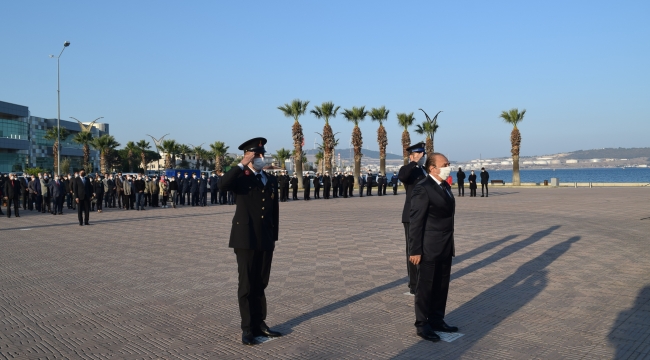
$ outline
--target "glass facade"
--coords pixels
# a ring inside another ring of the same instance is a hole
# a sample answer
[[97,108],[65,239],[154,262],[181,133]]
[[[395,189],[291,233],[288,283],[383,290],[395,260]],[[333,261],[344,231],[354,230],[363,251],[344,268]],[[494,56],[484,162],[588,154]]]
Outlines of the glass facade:
[[20,172],[24,170],[28,163],[28,154],[23,154],[18,152],[5,149],[0,149],[0,172],[4,173],[13,172]]
[[15,139],[28,140],[29,136],[29,124],[20,120],[17,120],[0,118],[0,138],[8,138]]

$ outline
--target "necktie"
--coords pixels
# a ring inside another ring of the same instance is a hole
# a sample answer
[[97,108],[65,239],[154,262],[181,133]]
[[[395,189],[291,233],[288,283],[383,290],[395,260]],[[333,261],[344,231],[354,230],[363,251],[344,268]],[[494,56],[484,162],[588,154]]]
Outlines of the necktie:
[[449,186],[447,182],[445,181],[443,181],[442,184],[441,184],[444,189],[446,193],[449,198],[453,198],[449,189]]

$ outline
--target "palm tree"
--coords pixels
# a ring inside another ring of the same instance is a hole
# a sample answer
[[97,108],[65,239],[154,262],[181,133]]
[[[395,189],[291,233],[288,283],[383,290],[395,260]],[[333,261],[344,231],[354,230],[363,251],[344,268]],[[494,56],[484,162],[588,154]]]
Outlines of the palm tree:
[[136,148],[140,151],[141,159],[141,163],[143,171],[144,172],[146,172],[146,164],[147,166],[146,157],[146,150],[150,149],[150,143],[145,140],[141,140],[136,143]]
[[277,150],[275,154],[273,156],[278,162],[282,168],[282,169],[286,169],[286,165],[285,161],[291,157],[291,151],[287,149],[283,148]]
[[352,132],[352,142],[354,149],[354,159],[355,163],[354,172],[355,179],[358,179],[360,175],[361,163],[361,158],[363,155],[361,152],[363,142],[362,137],[361,131],[358,125],[360,121],[363,121],[368,114],[368,111],[365,110],[365,106],[358,107],[360,108],[354,107],[351,109],[344,109],[342,114],[348,121],[353,122],[355,126]]
[[192,151],[189,146],[188,146],[184,144],[180,144],[177,150],[178,150],[178,153],[181,157],[181,162],[185,162],[186,160],[186,155],[190,154]]
[[317,163],[317,172],[323,173],[324,171],[324,152],[323,150],[319,150],[315,155],[315,156]]
[[66,139],[70,134],[68,130],[65,128],[52,127],[54,128],[47,129],[44,139],[50,141],[54,141],[53,148],[54,166],[54,170],[53,172],[58,174],[58,161],[59,143],[58,139],[62,140],[62,141]]
[[334,141],[334,135],[331,127],[329,123],[329,118],[335,118],[340,107],[341,106],[335,106],[333,102],[323,102],[321,106],[317,106],[310,112],[319,119],[323,118],[325,122],[322,135],[323,144],[324,150],[323,148],[325,167],[326,171],[331,171],[332,164],[331,163],[332,159],[331,155],[333,151]]
[[404,165],[408,164],[409,155],[407,149],[410,145],[410,136],[408,131],[408,127],[412,125],[415,120],[414,114],[412,111],[410,114],[402,113],[397,113],[398,124],[404,128],[402,135],[402,140]]
[[522,121],[525,115],[526,111],[524,108],[520,113],[516,107],[508,111],[502,111],[500,116],[506,123],[514,125],[512,130],[510,139],[511,141],[511,152],[513,160],[513,170],[512,179],[513,185],[520,185],[519,160],[521,139],[521,135],[517,127],[517,124]]
[[215,171],[220,172],[222,171],[224,157],[226,154],[230,146],[226,146],[224,142],[220,141],[216,141],[212,144],[210,144],[210,147],[214,154],[215,158]]
[[171,160],[175,158],[174,157],[178,145],[175,140],[164,140],[161,144],[160,150],[165,154],[164,165],[165,169],[173,169],[176,162]]
[[433,136],[439,127],[437,123],[427,122],[429,121],[425,121],[421,124],[416,125],[415,132],[421,135],[426,135],[425,148],[427,154],[433,154],[434,150],[433,141]]
[[107,134],[102,135],[102,136],[92,139],[91,144],[100,154],[100,169],[101,173],[108,173],[107,163],[108,157],[111,151],[121,145],[115,140],[114,136]]
[[196,169],[201,169],[202,160],[203,160],[208,157],[208,152],[199,145],[199,146],[194,148],[194,152],[196,163]]
[[73,140],[74,142],[83,146],[83,165],[84,169],[88,169],[90,166],[89,160],[90,154],[90,149],[89,145],[93,138],[92,132],[88,131],[80,131],[73,136]]
[[384,174],[386,174],[385,169],[386,151],[387,143],[388,143],[386,130],[382,122],[387,120],[389,111],[383,106],[379,108],[372,108],[369,115],[373,121],[379,121],[379,127],[377,131],[377,139],[379,147],[380,155],[380,171]]
[[133,170],[133,163],[134,153],[139,150],[133,141],[128,141],[125,147],[125,150],[127,150],[127,159],[129,167],[129,170],[132,174]]
[[[299,117],[303,115],[306,112],[309,101],[302,101],[299,99],[294,99],[291,104],[286,104],[277,108],[282,111],[285,117],[291,117],[294,119],[294,123],[292,127],[292,135],[295,154],[301,154],[303,153],[302,149],[304,138],[301,126],[299,122]],[[295,161],[295,169],[297,174],[302,174],[302,162],[300,157],[294,157]],[[302,187],[302,176],[298,176],[299,187]]]

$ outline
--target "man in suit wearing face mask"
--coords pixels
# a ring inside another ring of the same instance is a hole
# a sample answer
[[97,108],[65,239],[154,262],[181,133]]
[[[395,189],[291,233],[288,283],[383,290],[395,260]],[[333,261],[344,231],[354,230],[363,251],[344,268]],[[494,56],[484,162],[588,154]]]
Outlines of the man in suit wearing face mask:
[[417,335],[428,341],[437,341],[441,338],[433,331],[448,332],[458,332],[458,327],[447,325],[444,320],[445,311],[449,287],[452,258],[455,254],[454,247],[454,227],[455,201],[451,187],[446,181],[451,171],[449,160],[443,155],[439,153],[433,153],[427,159],[425,164],[428,174],[424,179],[418,182],[411,191],[409,238],[409,260],[418,267],[419,272],[417,281],[414,306],[416,320],[415,324]]
[[229,246],[234,249],[237,261],[239,277],[238,294],[239,308],[241,317],[242,343],[246,345],[258,345],[257,336],[278,337],[281,333],[271,330],[266,324],[267,306],[264,292],[269,282],[271,265],[275,243],[278,239],[279,214],[278,183],[276,178],[262,170],[265,164],[263,157],[265,152],[264,146],[268,140],[262,138],[254,138],[240,145],[239,150],[244,150],[244,156],[239,164],[222,176],[221,188],[236,193],[236,208],[232,223]]
[[425,159],[425,144],[421,142],[411,146],[406,149],[409,153],[409,164],[401,167],[398,174],[398,178],[404,186],[406,191],[406,196],[402,214],[402,222],[405,230],[406,244],[407,272],[409,279],[408,285],[410,294],[414,296],[417,278],[417,268],[413,263],[409,261],[409,225],[410,221],[409,218],[411,202],[411,193],[416,184],[427,176],[427,174],[423,167]]

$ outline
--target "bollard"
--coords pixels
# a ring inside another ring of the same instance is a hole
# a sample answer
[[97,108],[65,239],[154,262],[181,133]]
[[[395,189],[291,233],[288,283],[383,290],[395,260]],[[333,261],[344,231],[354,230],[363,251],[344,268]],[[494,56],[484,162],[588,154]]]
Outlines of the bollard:
[[577,188],[577,182],[574,182],[574,188]]
[[589,182],[589,188],[590,188],[594,187],[592,186],[592,182]]

